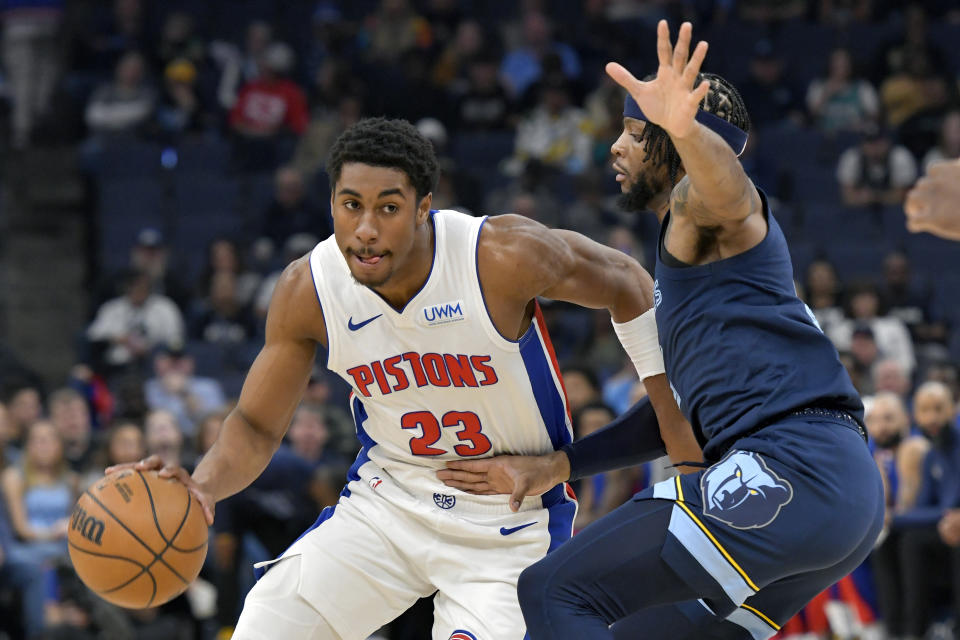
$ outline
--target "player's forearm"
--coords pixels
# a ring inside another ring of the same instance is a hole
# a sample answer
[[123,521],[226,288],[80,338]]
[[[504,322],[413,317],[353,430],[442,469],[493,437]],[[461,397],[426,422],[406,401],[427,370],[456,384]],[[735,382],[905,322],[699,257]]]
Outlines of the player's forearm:
[[[691,426],[679,409],[665,374],[647,378],[643,381],[656,414],[660,436],[664,443],[667,454],[675,465],[685,461],[698,463],[703,461],[702,451]],[[697,471],[696,467],[682,466],[678,469],[683,473]]]
[[699,123],[687,136],[681,138],[670,136],[679,154],[685,171],[699,201],[714,217],[735,219],[745,217],[751,208],[755,190],[733,150],[719,135]]
[[204,455],[193,474],[193,479],[200,485],[201,489],[218,501],[237,493],[251,484],[264,470],[282,441],[282,433],[279,437],[262,429],[258,428],[245,418],[238,409],[234,409],[226,419],[217,439],[209,451]]

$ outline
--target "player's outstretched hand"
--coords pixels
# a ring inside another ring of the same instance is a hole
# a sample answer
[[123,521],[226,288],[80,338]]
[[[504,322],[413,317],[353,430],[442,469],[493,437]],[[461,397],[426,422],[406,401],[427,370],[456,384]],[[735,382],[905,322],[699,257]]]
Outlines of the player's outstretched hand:
[[559,483],[566,481],[570,474],[569,460],[564,452],[555,452],[550,454],[539,456],[521,456],[505,455],[477,460],[451,461],[447,463],[447,468],[437,471],[437,477],[447,485],[472,494],[483,495],[510,494],[510,509],[515,512],[519,510],[524,497],[529,496],[541,495]]
[[660,126],[675,138],[682,138],[690,134],[697,125],[695,119],[700,103],[709,91],[709,82],[705,80],[697,86],[693,86],[708,49],[708,42],[700,41],[690,56],[689,51],[692,35],[692,25],[685,21],[680,28],[676,46],[671,45],[669,28],[666,20],[660,20],[657,30],[657,51],[659,63],[656,79],[645,82],[639,80],[620,64],[611,62],[606,65],[606,71],[611,78],[629,92],[649,121]]
[[908,230],[912,232],[928,232],[947,239],[960,241],[960,210],[957,205],[960,200],[960,159],[933,164],[925,176],[918,181],[908,194],[905,202],[906,222]]
[[152,455],[147,458],[134,463],[128,463],[110,466],[105,469],[105,475],[109,475],[126,470],[147,471],[157,471],[160,478],[175,478],[187,487],[201,505],[208,525],[212,526],[214,519],[214,509],[215,501],[211,495],[203,490],[193,479],[187,471],[178,465],[165,465],[162,459],[156,455]]

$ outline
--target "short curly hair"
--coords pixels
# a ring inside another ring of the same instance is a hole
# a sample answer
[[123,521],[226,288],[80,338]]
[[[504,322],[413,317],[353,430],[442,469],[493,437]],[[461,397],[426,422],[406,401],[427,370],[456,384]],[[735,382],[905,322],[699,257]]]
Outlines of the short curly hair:
[[[701,103],[700,108],[717,116],[748,133],[750,129],[750,118],[743,100],[736,88],[727,80],[718,75],[710,73],[700,73],[692,86],[697,87],[705,80],[710,83],[710,89]],[[655,166],[666,165],[671,182],[676,182],[676,177],[682,165],[680,156],[665,130],[657,125],[648,122],[641,133],[641,140],[645,146],[645,160],[651,158]],[[657,74],[651,74],[644,80],[653,80]]]
[[396,169],[406,174],[415,191],[418,201],[434,190],[439,177],[439,165],[431,142],[406,120],[377,117],[361,120],[343,132],[336,140],[329,153],[327,165],[331,191],[335,189],[344,164],[353,162]]

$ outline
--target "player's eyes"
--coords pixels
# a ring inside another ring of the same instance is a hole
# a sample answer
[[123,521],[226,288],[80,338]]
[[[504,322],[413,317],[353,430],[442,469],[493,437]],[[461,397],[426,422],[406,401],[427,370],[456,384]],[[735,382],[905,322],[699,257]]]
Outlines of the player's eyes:
[[352,210],[356,210],[360,208],[360,206],[358,202],[354,200],[348,200],[343,202],[343,206],[348,209]]
[[384,211],[390,214],[394,214],[399,212],[399,206],[392,204],[386,204],[383,208]]
[[631,134],[631,136],[637,144],[642,142],[642,136],[638,134]]

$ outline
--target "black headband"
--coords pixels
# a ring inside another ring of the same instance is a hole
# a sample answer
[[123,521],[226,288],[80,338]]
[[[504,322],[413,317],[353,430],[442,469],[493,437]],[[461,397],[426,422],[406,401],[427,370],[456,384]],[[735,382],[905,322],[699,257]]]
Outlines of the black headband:
[[[709,129],[716,133],[730,146],[737,156],[741,155],[745,148],[748,136],[747,132],[725,120],[701,109],[696,114],[695,119]],[[649,122],[634,99],[628,93],[625,98],[623,116]]]

